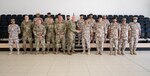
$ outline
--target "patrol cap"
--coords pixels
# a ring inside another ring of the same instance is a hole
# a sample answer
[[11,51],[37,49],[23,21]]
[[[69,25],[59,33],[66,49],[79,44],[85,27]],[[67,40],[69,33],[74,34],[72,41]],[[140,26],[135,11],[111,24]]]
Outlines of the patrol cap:
[[40,13],[36,13],[36,15],[40,15]]
[[122,21],[126,21],[126,18],[122,18]]

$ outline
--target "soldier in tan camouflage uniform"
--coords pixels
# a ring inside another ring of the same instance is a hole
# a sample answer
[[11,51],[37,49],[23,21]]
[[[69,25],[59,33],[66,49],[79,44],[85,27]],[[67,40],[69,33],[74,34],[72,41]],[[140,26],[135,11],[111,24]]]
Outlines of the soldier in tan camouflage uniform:
[[15,43],[17,50],[18,54],[20,54],[19,48],[20,50],[19,44],[19,40],[18,35],[21,33],[20,28],[16,23],[15,25],[15,19],[11,19],[11,23],[8,27],[9,39],[9,45],[10,53],[8,54],[12,54],[13,52],[13,44]]
[[112,54],[114,48],[114,56],[115,55],[117,55],[118,47],[118,42],[119,34],[120,26],[118,22],[117,24],[117,18],[113,18],[113,21],[109,27],[109,31],[110,35],[109,33],[110,45],[110,55],[112,55],[113,53]]
[[25,18],[21,24],[22,36],[23,45],[24,53],[25,55],[27,53],[26,48],[27,40],[29,42],[30,48],[30,53],[32,53],[33,46],[32,41],[33,41],[32,36],[32,23],[30,19],[29,21],[29,16],[27,15],[23,18]]
[[54,28],[55,30],[54,22],[52,18],[48,18],[46,22],[46,26],[45,24],[47,32],[46,34],[47,48],[47,53],[49,53],[50,45],[53,50],[53,54],[55,51],[55,38],[54,40],[55,37],[54,32],[55,32]]
[[61,45],[62,49],[64,54],[65,54],[65,40],[66,28],[66,24],[63,20],[62,16],[60,14],[58,17],[58,22],[56,22],[55,26],[56,40],[56,50],[55,54],[58,54],[59,52],[59,48],[61,47],[59,47],[61,43]]
[[141,28],[140,23],[137,22],[138,17],[137,19],[137,17],[133,17],[133,22],[129,23],[130,31],[129,35],[130,43],[129,41],[130,50],[130,54],[133,55],[137,55],[136,50],[138,42],[138,40],[141,34]]
[[98,22],[96,24],[96,39],[97,51],[96,55],[98,55],[98,54],[102,55],[103,48],[104,42],[104,35],[107,33],[106,26],[105,22],[103,22],[102,18],[98,18]]
[[33,32],[35,40],[36,54],[39,54],[40,43],[42,46],[42,53],[45,54],[45,41],[46,29],[44,25],[40,23],[42,23],[42,20],[41,19],[37,19],[36,22],[36,24],[33,28]]
[[91,42],[90,38],[91,28],[92,30],[90,23],[89,25],[89,20],[85,20],[85,23],[81,31],[82,33],[82,42],[83,52],[81,53],[85,53],[86,51],[86,46],[88,50],[88,56],[90,53],[90,40]]
[[[77,22],[77,29],[80,30],[81,30],[84,24],[84,22],[83,15],[80,15],[80,18]],[[78,33],[77,36],[78,34],[78,45],[80,45],[82,37],[82,33]]]
[[109,20],[108,20],[106,15],[103,15],[103,21],[105,22],[107,31],[104,37],[105,41],[105,43],[108,35],[108,28],[110,24]]
[[124,18],[123,17],[122,22],[120,26],[121,26],[120,29],[121,27],[120,32],[119,45],[119,49],[118,53],[120,56],[120,54],[124,55],[124,50],[125,52],[127,42],[128,40],[128,36],[129,26],[126,22],[126,18]]
[[90,35],[91,39],[91,42],[94,43],[95,35],[95,26],[96,22],[93,18],[93,14],[90,14],[88,20],[89,23],[91,27],[91,35],[90,33],[91,37]]

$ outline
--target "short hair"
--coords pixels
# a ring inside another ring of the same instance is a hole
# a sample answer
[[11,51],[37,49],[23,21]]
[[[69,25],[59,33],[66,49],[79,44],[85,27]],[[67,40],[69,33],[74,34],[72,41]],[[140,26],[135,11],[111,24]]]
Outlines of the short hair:
[[46,13],[49,14],[51,14],[51,12]]
[[67,15],[67,17],[70,17],[70,15]]

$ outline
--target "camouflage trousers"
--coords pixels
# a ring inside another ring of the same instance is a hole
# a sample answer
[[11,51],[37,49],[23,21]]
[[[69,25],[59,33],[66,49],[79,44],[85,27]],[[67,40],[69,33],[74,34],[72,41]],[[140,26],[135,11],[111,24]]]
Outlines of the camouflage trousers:
[[126,48],[126,45],[128,40],[126,39],[120,39],[119,42],[119,51],[124,52]]
[[90,37],[82,37],[82,46],[84,51],[86,47],[86,45],[89,50],[90,48]]
[[61,46],[63,51],[65,51],[65,35],[56,35],[56,49],[58,50],[60,48],[60,44]]
[[80,44],[82,39],[82,33],[79,33],[77,34],[78,38],[78,44]]
[[70,50],[74,50],[75,44],[75,34],[71,35],[68,35],[67,40],[67,50],[70,54]]
[[98,52],[102,52],[103,50],[104,41],[104,37],[96,37],[96,44],[97,50]]
[[47,48],[48,52],[50,48],[50,45],[51,47],[53,50],[53,52],[55,48],[55,44],[54,35],[49,35],[47,36],[46,36]]
[[9,39],[9,44],[8,42],[10,50],[14,49],[13,48],[13,44],[15,43],[17,49],[21,48],[19,46],[19,39]]
[[26,50],[26,45],[28,41],[30,46],[30,51],[32,51],[33,47],[33,42],[32,44],[33,39],[31,37],[27,36],[22,38],[23,44],[23,48],[25,52]]
[[41,43],[42,47],[42,51],[45,51],[45,38],[43,38],[41,39],[36,37],[35,39],[35,43],[36,51],[39,51],[40,45]]
[[118,49],[118,39],[116,38],[110,38],[110,52],[114,51],[113,50],[113,48],[116,53]]
[[131,53],[135,53],[137,48],[138,41],[139,37],[131,37],[130,40],[129,44]]

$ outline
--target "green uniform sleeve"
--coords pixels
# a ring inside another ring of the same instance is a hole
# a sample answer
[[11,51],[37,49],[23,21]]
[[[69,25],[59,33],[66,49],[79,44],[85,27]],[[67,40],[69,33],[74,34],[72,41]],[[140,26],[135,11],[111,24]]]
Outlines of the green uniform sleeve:
[[47,28],[43,27],[44,28],[42,36],[43,38],[46,34],[46,29]]
[[70,20],[68,26],[69,28],[72,32],[76,32],[77,30],[71,26],[73,26],[73,24]]

